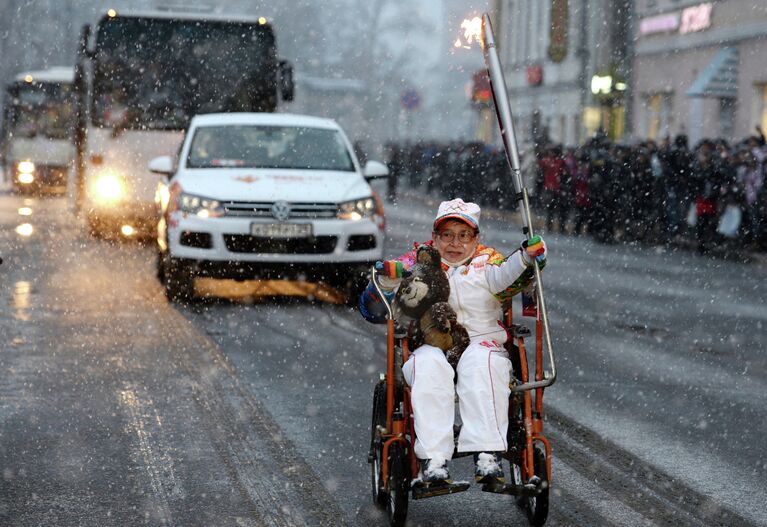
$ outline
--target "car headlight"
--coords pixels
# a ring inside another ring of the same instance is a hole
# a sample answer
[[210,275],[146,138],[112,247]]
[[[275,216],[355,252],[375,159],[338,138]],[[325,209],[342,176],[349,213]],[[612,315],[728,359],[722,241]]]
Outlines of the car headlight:
[[358,220],[372,217],[376,210],[375,200],[371,197],[370,197],[350,201],[339,204],[338,214],[338,218],[349,220]]
[[33,183],[35,178],[34,174],[35,170],[35,166],[33,162],[26,160],[18,163],[17,162],[16,169],[17,172],[16,177],[19,183],[24,184],[29,184]]
[[22,161],[17,164],[17,169],[19,173],[24,174],[32,174],[35,170],[35,166],[33,162],[26,160],[27,161]]
[[125,182],[120,177],[109,174],[101,175],[95,180],[94,186],[95,196],[98,201],[105,202],[113,202],[118,201],[124,197],[127,191]]
[[178,198],[178,209],[189,214],[195,214],[199,217],[203,218],[218,217],[222,216],[224,212],[220,202],[216,200],[189,194],[181,193]]

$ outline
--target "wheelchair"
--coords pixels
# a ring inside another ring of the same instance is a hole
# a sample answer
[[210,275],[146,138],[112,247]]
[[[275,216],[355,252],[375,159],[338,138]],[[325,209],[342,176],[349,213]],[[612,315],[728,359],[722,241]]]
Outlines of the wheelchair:
[[[551,479],[551,444],[543,433],[543,389],[553,383],[556,375],[551,349],[549,355],[552,371],[543,373],[543,337],[544,329],[539,312],[534,304],[523,306],[523,316],[535,316],[534,363],[532,371],[529,365],[525,341],[534,336],[526,326],[514,324],[511,301],[505,307],[505,325],[510,335],[506,345],[513,368],[507,437],[508,450],[500,455],[509,462],[510,483],[483,484],[482,491],[515,496],[517,504],[526,513],[529,523],[534,526],[543,525],[547,520]],[[414,422],[410,401],[410,392],[401,369],[410,354],[407,329],[399,327],[392,318],[392,306],[378,288],[379,296],[387,306],[387,365],[374,389],[370,446],[368,461],[371,466],[371,485],[374,504],[387,512],[389,522],[392,527],[404,526],[407,515],[409,498],[415,500],[466,491],[471,487],[468,482],[454,482],[448,485],[425,487],[418,484],[419,466],[414,451],[415,435]],[[370,277],[378,289],[377,272],[374,268]],[[453,459],[473,454],[455,451]],[[535,381],[530,381],[531,372]]]

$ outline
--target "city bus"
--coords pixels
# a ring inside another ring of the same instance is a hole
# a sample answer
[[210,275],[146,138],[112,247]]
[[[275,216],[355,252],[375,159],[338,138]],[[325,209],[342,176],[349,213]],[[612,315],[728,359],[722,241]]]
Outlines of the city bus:
[[35,191],[65,191],[68,172],[73,164],[75,153],[73,140],[74,110],[73,83],[74,67],[53,67],[45,70],[24,72],[17,75],[5,88],[0,141],[0,155],[6,180],[11,182],[17,192]]
[[146,168],[150,159],[179,150],[183,137],[183,131],[195,114],[223,112],[275,112],[279,100],[290,101],[293,97],[292,67],[288,62],[277,58],[275,34],[265,18],[239,17],[188,12],[152,12],[118,13],[110,9],[94,26],[86,25],[81,32],[75,75],[77,117],[76,136],[77,154],[75,175],[70,189],[76,211],[84,216],[91,233],[96,235],[149,236],[155,233],[159,216],[155,196],[160,180]]

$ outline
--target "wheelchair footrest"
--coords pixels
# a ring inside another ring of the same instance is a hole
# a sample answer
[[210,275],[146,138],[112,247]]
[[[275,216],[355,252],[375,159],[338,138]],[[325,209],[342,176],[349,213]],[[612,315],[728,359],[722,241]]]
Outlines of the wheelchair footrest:
[[414,482],[412,486],[412,495],[413,499],[421,499],[450,494],[461,492],[468,490],[470,486],[469,482],[463,481],[458,481],[458,482],[433,484],[429,485],[421,482]]
[[545,482],[540,482],[540,484],[530,483],[522,485],[517,485],[506,483],[505,484],[497,483],[486,484],[482,486],[482,491],[500,494],[506,494],[525,497],[534,497],[540,494],[546,486]]

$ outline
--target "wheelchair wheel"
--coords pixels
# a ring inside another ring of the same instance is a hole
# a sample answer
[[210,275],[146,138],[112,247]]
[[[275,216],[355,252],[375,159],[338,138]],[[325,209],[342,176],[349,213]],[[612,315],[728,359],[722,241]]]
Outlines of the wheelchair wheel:
[[371,444],[370,449],[371,455],[371,484],[373,501],[376,506],[382,508],[386,507],[388,500],[388,496],[384,489],[384,485],[381,479],[382,471],[382,446],[376,437],[376,431],[378,426],[385,427],[386,423],[386,390],[385,381],[381,380],[375,387],[374,392],[371,431]]
[[401,527],[405,524],[407,513],[410,481],[408,467],[408,458],[407,453],[403,447],[399,444],[392,444],[389,450],[389,491],[388,496],[387,511],[391,527]]
[[[526,512],[530,525],[537,527],[544,525],[547,519],[549,506],[549,494],[548,481],[546,467],[546,457],[545,450],[538,445],[535,445],[533,454],[535,475],[541,479],[542,483],[542,491],[537,496],[523,497],[517,498],[517,504]],[[520,467],[513,463],[511,467],[511,472],[513,483],[518,485],[523,484]]]

